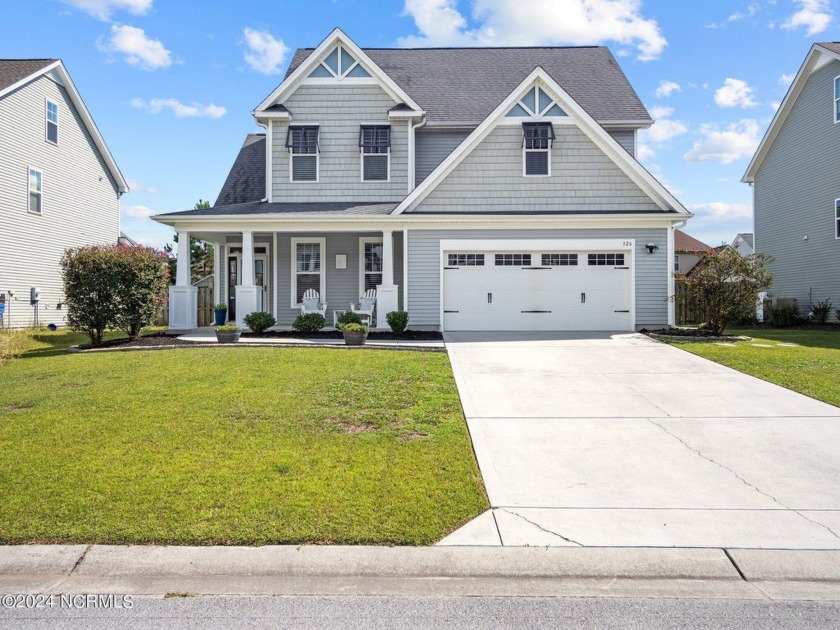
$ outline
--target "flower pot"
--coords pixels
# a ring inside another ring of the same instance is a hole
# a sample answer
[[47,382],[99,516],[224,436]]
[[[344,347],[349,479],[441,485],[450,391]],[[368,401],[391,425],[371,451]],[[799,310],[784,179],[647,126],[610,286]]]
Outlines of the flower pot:
[[239,341],[241,333],[241,331],[216,331],[217,343],[235,343]]
[[344,331],[343,333],[346,346],[359,346],[364,345],[367,337],[368,332],[354,331]]
[[227,315],[227,310],[214,310],[214,326],[221,326],[226,323]]

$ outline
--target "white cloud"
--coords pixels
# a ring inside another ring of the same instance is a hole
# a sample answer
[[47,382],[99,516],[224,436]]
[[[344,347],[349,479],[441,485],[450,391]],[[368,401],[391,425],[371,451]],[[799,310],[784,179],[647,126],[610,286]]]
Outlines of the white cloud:
[[674,114],[674,109],[670,107],[656,106],[650,109],[650,112],[655,121],[652,127],[639,132],[640,142],[664,143],[687,132],[689,128],[681,121],[669,118]]
[[752,218],[753,214],[753,209],[749,204],[743,203],[712,202],[690,205],[688,209],[694,213],[703,215],[708,218],[720,221]]
[[399,38],[398,43],[403,46],[449,46],[453,45],[476,46],[572,44],[581,45],[613,41],[625,46],[637,48],[637,59],[645,61],[657,59],[668,44],[656,20],[644,17],[641,13],[642,0],[533,0],[525,5],[519,0],[476,0],[472,6],[471,17],[476,26],[470,29],[466,18],[459,12],[456,0],[404,0],[404,14],[412,17],[420,34]]
[[806,36],[811,36],[823,32],[828,28],[833,16],[830,10],[830,4],[829,0],[796,0],[796,3],[802,8],[781,23],[781,28],[788,30],[795,30],[801,27],[806,27]]
[[711,161],[723,164],[728,164],[742,158],[751,157],[754,153],[759,143],[760,126],[755,119],[744,119],[738,122],[730,124],[723,129],[713,124],[706,124],[701,127],[700,131],[703,136],[701,140],[695,142],[691,150],[684,155],[684,160],[688,162]]
[[107,42],[99,42],[100,51],[123,54],[127,63],[149,70],[168,67],[172,65],[171,52],[166,49],[161,41],[148,38],[143,29],[127,25],[111,25],[111,39]]
[[153,4],[153,0],[59,0],[62,2],[79,9],[98,19],[104,21],[108,21],[113,13],[117,11],[125,11],[134,15],[146,15],[151,9]]
[[133,98],[130,103],[133,108],[143,109],[153,114],[158,114],[167,109],[171,110],[174,115],[182,118],[201,117],[217,119],[223,117],[227,112],[225,107],[209,104],[205,105],[198,103],[185,104],[173,98],[163,99],[153,99],[148,102],[139,98]]
[[785,87],[790,86],[796,75],[793,73],[783,73],[779,78],[779,84]]
[[775,101],[774,99],[769,105],[774,111],[778,110],[779,106],[780,108],[781,102],[779,101]]
[[127,182],[129,188],[131,192],[144,193],[156,193],[157,189],[152,187],[148,187],[141,184],[142,183],[135,179],[128,179]]
[[253,29],[245,27],[243,33],[248,51],[244,56],[245,61],[253,70],[265,74],[279,74],[283,63],[288,53],[289,49],[282,40],[275,39],[268,31]]
[[636,156],[639,161],[646,161],[656,156],[655,151],[651,147],[646,144],[639,142],[636,148]]
[[677,83],[672,81],[662,80],[654,93],[657,98],[666,98],[671,96],[675,92],[679,92],[682,90],[681,86]]
[[729,15],[724,22],[718,23],[711,23],[706,25],[706,28],[723,28],[729,23],[737,22],[754,16],[759,12],[760,8],[759,3],[750,3],[744,11],[737,11]]
[[157,213],[156,211],[141,205],[137,205],[133,206],[121,207],[122,215],[126,218],[133,218],[140,219],[147,218]]
[[732,78],[726,78],[723,86],[716,90],[715,95],[715,101],[718,106],[726,108],[736,107],[747,108],[754,107],[759,104],[753,99],[753,89],[745,81]]

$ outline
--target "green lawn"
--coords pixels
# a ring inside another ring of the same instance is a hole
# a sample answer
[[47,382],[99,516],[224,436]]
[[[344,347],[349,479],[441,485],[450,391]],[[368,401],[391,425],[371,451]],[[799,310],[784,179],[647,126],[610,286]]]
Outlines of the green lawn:
[[732,344],[712,343],[673,343],[679,347],[690,352],[828,403],[840,406],[840,388],[837,384],[837,376],[840,372],[840,330],[778,329],[739,330],[730,331],[734,334],[749,336],[752,340]]
[[274,348],[214,348],[68,355],[63,347],[82,340],[77,335],[45,333],[32,342],[27,353],[0,368],[0,542],[231,544],[303,543],[383,544],[430,544],[488,507],[446,354],[421,352]]

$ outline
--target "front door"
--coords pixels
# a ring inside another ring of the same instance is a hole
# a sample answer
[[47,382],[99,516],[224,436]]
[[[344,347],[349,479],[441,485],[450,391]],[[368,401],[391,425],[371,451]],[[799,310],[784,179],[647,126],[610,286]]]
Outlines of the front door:
[[239,282],[238,273],[238,266],[239,256],[229,256],[227,269],[228,305],[227,317],[229,321],[235,321],[236,317],[236,286]]

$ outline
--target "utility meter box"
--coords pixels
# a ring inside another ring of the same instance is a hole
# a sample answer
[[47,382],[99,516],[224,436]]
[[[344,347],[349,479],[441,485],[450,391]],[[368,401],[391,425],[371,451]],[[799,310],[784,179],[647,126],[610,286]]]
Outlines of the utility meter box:
[[40,290],[36,287],[31,287],[30,292],[30,302],[32,305],[37,304],[40,300]]

